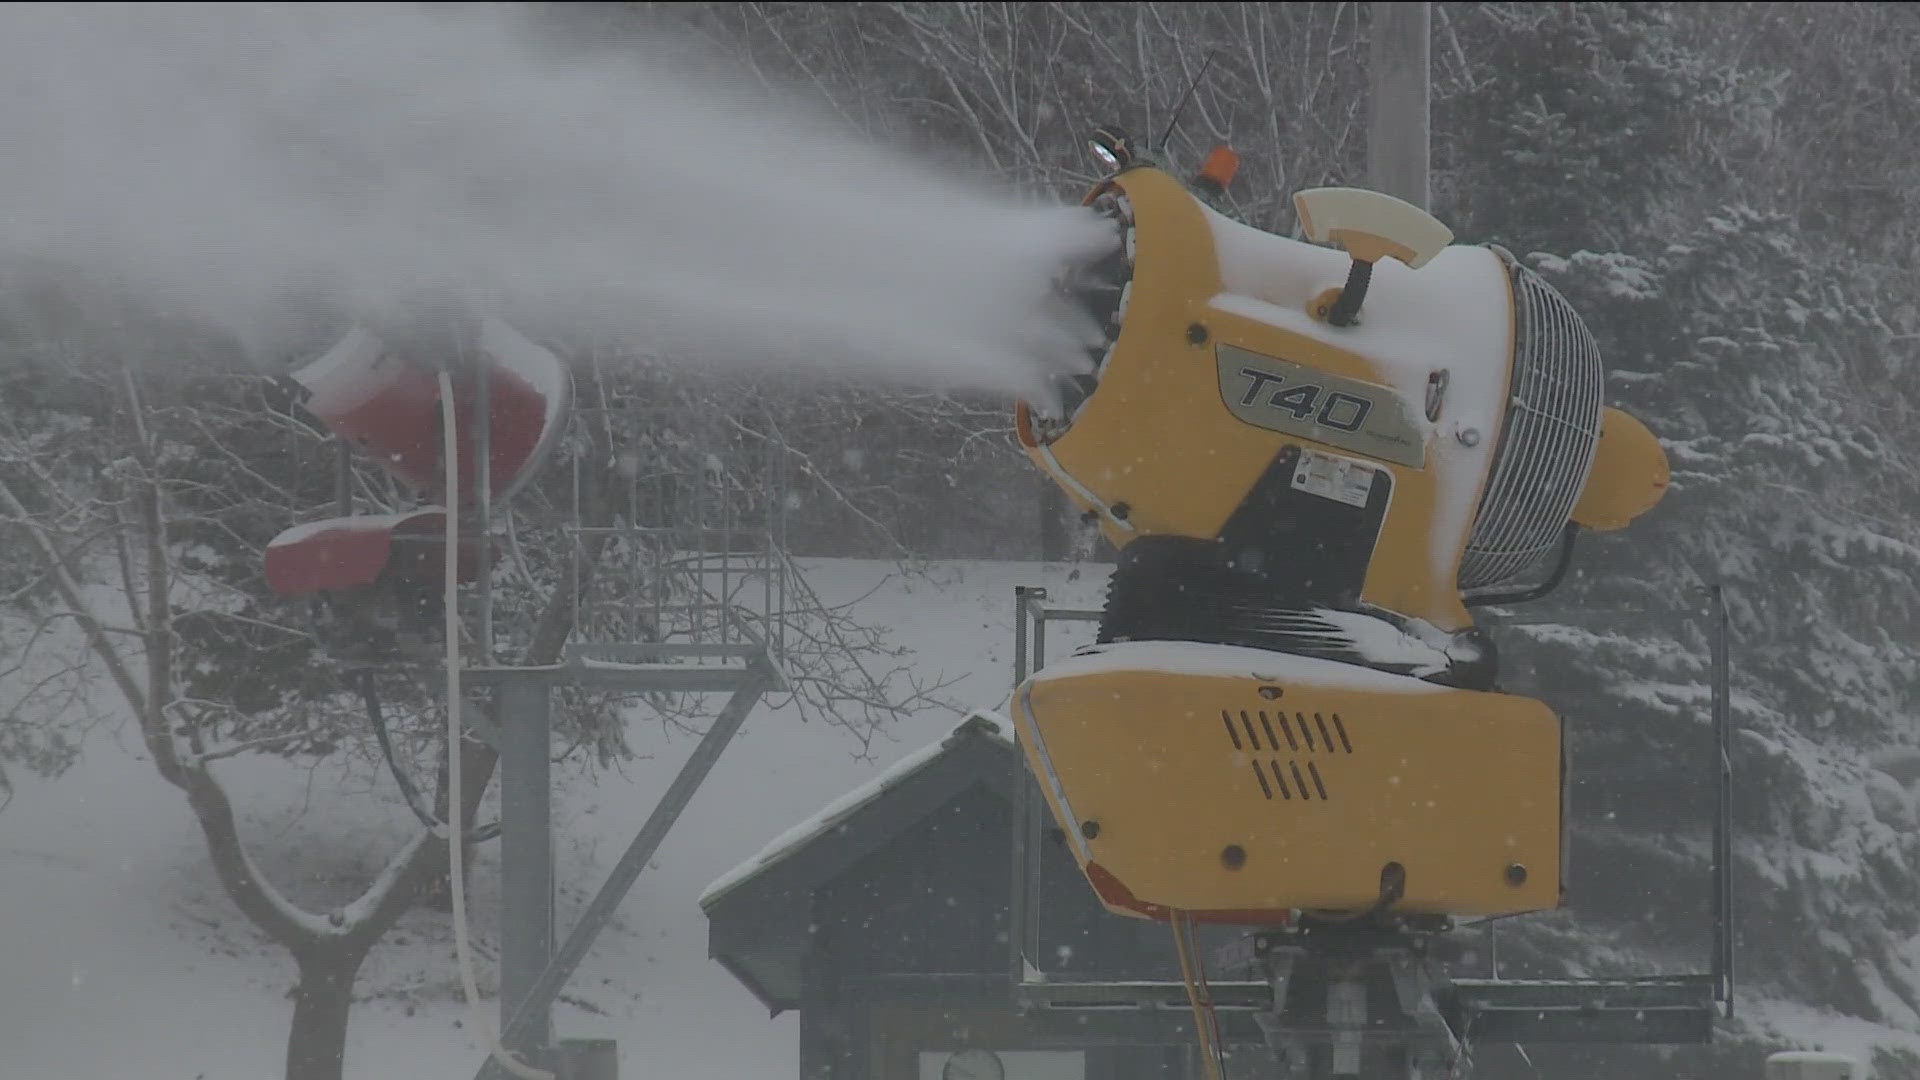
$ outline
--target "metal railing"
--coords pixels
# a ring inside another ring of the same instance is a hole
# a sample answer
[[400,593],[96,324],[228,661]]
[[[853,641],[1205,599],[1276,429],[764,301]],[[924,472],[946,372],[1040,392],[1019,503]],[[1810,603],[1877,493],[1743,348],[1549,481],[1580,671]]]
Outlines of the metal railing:
[[[737,646],[759,646],[778,664],[784,653],[794,571],[785,546],[789,455],[777,432],[733,418],[715,418],[690,430],[687,411],[612,405],[582,408],[579,424],[599,425],[619,483],[601,489],[603,523],[589,523],[585,453],[573,454],[566,529],[576,557],[572,560],[579,641],[710,646],[714,659],[732,656]],[[583,549],[590,539],[603,545],[596,579],[584,590],[579,587]],[[700,649],[683,649],[680,662],[701,662]]]

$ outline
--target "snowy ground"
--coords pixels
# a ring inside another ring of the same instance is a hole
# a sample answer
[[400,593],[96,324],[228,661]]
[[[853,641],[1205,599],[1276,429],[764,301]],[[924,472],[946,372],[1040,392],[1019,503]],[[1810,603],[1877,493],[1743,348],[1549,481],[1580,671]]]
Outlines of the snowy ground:
[[[93,740],[83,761],[58,781],[26,781],[0,820],[0,1073],[7,1080],[107,1080],[135,1076],[189,1080],[268,1080],[281,1074],[292,965],[258,936],[219,891],[185,801],[153,773],[131,729]],[[560,1035],[619,1039],[623,1078],[791,1077],[796,1074],[797,1028],[792,1016],[770,1019],[754,999],[706,956],[706,923],[695,901],[703,887],[795,822],[958,722],[958,713],[930,709],[899,727],[863,761],[847,737],[765,705],[756,710],[570,985],[555,1022]],[[855,609],[863,620],[889,627],[926,675],[958,678],[942,695],[964,706],[994,706],[1004,698],[1011,675],[1013,587],[1044,583],[1062,606],[1095,606],[1105,571],[1095,567],[1070,582],[1068,569],[1030,564],[943,563],[903,578],[890,563],[835,561],[814,564],[809,578],[828,599],[860,597],[890,575],[894,578]],[[463,1021],[445,916],[417,912],[376,949],[363,971],[350,1033],[349,1076],[469,1076],[482,1058]],[[235,759],[223,772],[248,816],[250,836],[275,877],[363,869],[391,848],[404,812],[363,769],[293,770],[274,762]],[[693,745],[693,738],[636,727],[633,743],[653,756],[591,781],[575,780],[555,813],[562,873],[574,882],[560,901],[564,931]],[[488,862],[475,882],[481,947],[492,953],[494,889]],[[483,991],[493,988],[491,964],[482,966]]]

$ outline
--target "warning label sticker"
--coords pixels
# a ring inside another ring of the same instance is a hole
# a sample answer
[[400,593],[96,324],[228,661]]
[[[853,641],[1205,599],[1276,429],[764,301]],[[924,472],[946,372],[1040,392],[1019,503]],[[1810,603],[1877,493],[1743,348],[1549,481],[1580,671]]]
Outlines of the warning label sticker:
[[1291,481],[1292,488],[1364,509],[1368,501],[1377,468],[1364,462],[1302,448]]

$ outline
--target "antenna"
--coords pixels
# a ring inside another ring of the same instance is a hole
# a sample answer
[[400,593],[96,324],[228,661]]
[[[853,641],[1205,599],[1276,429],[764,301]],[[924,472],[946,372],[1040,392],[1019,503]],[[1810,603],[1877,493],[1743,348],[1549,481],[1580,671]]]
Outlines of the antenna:
[[1176,128],[1182,114],[1217,55],[1217,50],[1209,50],[1199,70],[1194,76],[1186,90],[1174,108],[1167,127],[1156,145],[1156,153],[1163,152]]

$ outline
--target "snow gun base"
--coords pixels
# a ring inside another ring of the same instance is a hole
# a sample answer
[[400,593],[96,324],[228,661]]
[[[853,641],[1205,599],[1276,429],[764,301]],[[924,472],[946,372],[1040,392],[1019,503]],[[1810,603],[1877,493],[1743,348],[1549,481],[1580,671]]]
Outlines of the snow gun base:
[[1526,697],[1453,688],[1350,664],[1229,645],[1140,640],[1097,646],[1050,665],[1018,688],[1012,710],[1028,762],[1089,882],[1109,909],[1138,917],[1280,926],[1311,917],[1390,925],[1409,916],[1489,916],[1554,908],[1561,898],[1563,772],[1561,726],[1547,706]]

